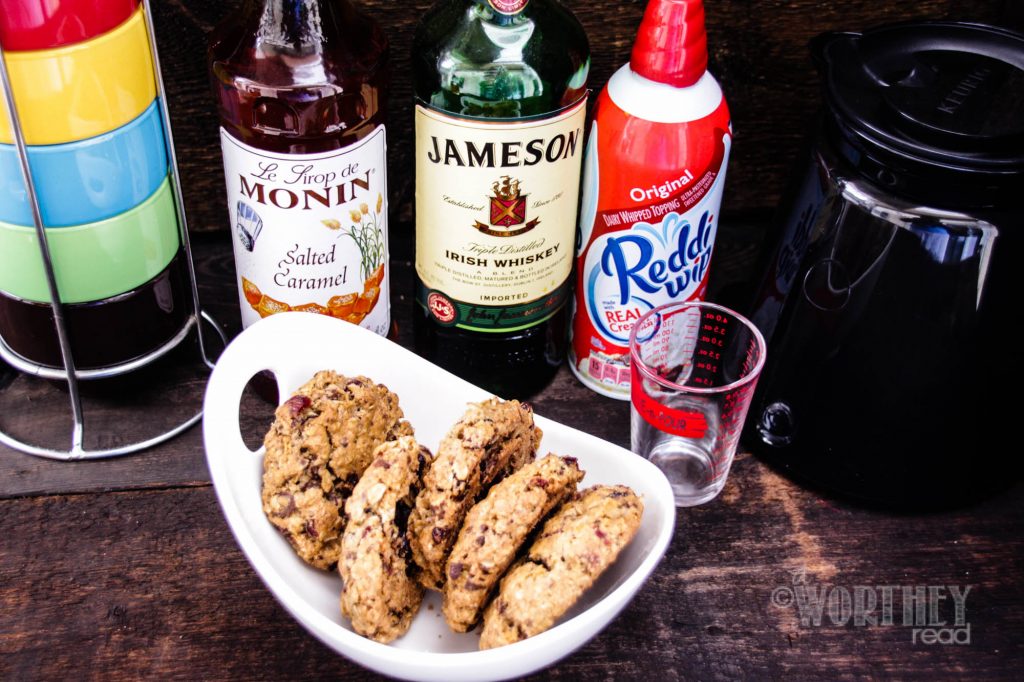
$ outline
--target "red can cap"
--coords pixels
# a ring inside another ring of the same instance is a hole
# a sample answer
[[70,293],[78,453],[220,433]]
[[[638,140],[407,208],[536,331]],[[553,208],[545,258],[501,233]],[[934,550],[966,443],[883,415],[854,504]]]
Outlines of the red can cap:
[[649,0],[633,49],[630,65],[632,71],[647,79],[677,87],[687,87],[696,83],[705,73],[707,66],[707,44],[703,4],[702,0]]
[[3,8],[0,12],[0,45],[6,51],[23,51],[55,48],[88,40],[117,27],[131,16],[137,7],[139,0],[3,0]]

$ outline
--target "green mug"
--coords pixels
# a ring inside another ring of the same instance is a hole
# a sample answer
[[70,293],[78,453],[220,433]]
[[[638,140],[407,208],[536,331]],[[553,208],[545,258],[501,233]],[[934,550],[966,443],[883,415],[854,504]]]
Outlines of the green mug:
[[[168,177],[151,196],[135,208],[103,221],[68,227],[46,228],[46,235],[62,303],[79,303],[103,300],[134,289],[151,280],[166,268],[180,248],[180,237],[171,181]],[[35,228],[0,222],[0,291],[23,300],[47,303],[51,300]]]

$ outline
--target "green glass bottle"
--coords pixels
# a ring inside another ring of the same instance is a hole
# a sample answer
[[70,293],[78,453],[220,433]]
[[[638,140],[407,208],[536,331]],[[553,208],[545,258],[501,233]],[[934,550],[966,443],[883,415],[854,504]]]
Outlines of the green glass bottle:
[[570,11],[554,0],[445,0],[436,4],[420,22],[414,43],[413,70],[416,101],[416,256],[418,309],[415,318],[417,351],[429,360],[503,397],[525,397],[547,384],[564,357],[586,108],[589,48],[585,32]]

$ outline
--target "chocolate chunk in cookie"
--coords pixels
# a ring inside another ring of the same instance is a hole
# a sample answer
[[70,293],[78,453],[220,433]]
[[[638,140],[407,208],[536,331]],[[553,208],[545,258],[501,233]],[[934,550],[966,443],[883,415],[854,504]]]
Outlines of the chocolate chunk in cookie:
[[582,491],[556,511],[547,521],[525,557],[516,563],[501,581],[498,594],[485,610],[480,649],[494,648],[522,640],[549,629],[616,558],[633,537],[639,527],[643,509],[642,500],[628,487],[600,485]]
[[407,436],[378,446],[373,461],[360,479],[346,503],[348,522],[343,535],[339,571],[343,581],[341,609],[357,633],[383,643],[392,641],[408,630],[422,600],[423,588],[418,579],[419,569],[412,560],[407,534],[407,523],[422,476],[431,458],[429,451],[419,446],[413,438]]
[[525,466],[491,488],[486,497],[469,511],[448,560],[442,611],[450,627],[457,632],[467,632],[476,624],[487,601],[498,581],[512,562],[523,543],[551,510],[576,491],[577,484],[584,476],[575,459],[549,455]]
[[265,447],[262,495],[264,513],[289,541],[303,560],[318,568],[327,569],[337,562],[344,523],[343,504],[373,456],[374,449],[383,442],[413,433],[411,426],[404,421],[396,394],[364,377],[347,378],[331,371],[320,371],[276,410],[274,422],[264,440]]
[[528,405],[493,398],[478,404],[473,404],[442,440],[436,458],[424,478],[424,485],[416,500],[416,506],[410,519],[410,539],[415,561],[423,568],[422,580],[425,586],[440,590],[444,582],[445,562],[467,512],[478,500],[493,481],[518,469],[534,458],[542,433],[534,424],[532,411]]

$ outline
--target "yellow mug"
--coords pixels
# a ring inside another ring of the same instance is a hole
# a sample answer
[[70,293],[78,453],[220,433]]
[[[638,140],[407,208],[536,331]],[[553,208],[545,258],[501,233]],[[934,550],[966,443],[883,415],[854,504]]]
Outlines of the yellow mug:
[[[45,145],[72,142],[107,133],[138,117],[152,102],[156,95],[155,74],[143,9],[141,5],[127,21],[106,33],[87,41],[54,49],[16,52],[4,52],[23,131],[28,145]],[[0,143],[14,142],[6,105],[0,96]]]

